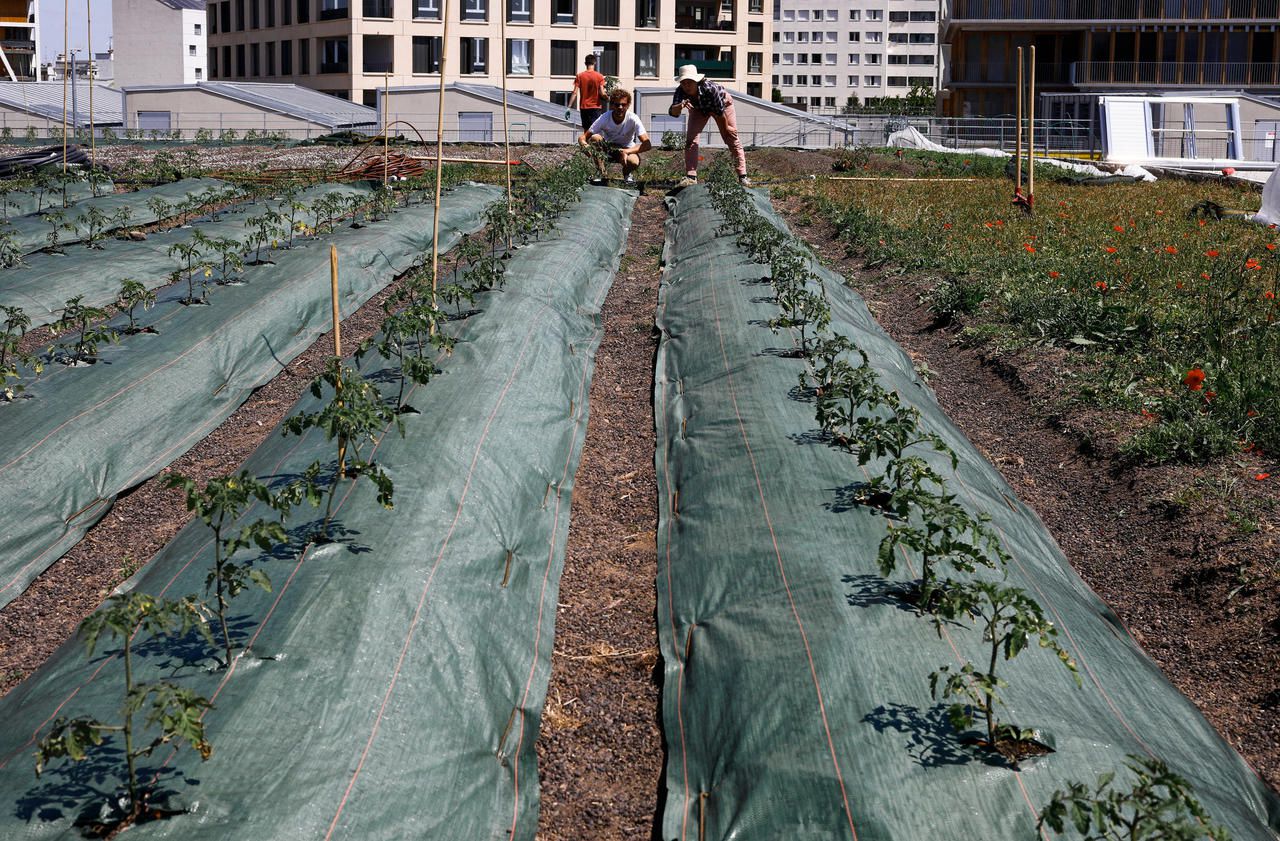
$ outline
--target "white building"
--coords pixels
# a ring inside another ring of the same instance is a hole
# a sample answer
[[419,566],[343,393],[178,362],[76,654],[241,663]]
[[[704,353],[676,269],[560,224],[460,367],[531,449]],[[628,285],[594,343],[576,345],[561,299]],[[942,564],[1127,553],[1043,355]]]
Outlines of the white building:
[[41,63],[39,47],[38,0],[0,0],[0,79],[11,81],[36,81]]
[[206,0],[113,0],[112,9],[115,83],[117,87],[169,84],[189,84],[207,80],[206,47]]
[[772,87],[781,93],[783,102],[830,114],[842,109],[853,95],[861,102],[869,98],[905,96],[916,85],[939,89],[941,55],[939,50],[940,0],[774,0]]

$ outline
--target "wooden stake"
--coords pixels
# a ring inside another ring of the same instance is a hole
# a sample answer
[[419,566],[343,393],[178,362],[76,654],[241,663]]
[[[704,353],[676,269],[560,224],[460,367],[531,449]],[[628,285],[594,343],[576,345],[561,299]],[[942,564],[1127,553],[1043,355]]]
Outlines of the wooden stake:
[[69,43],[69,0],[64,0],[64,54],[63,114],[62,127],[62,171],[65,176],[67,169],[67,98]]
[[386,186],[388,181],[389,153],[389,133],[388,118],[389,92],[389,71],[384,75],[383,117],[384,153],[384,162],[383,185]]
[[1028,134],[1028,205],[1033,207],[1034,195],[1034,160],[1035,156],[1034,141],[1035,113],[1035,94],[1036,48],[1033,44],[1030,48],[1028,100],[1029,123]]
[[92,34],[91,23],[91,0],[86,0],[87,49],[89,89],[89,120],[91,151],[91,169],[96,167],[96,141],[94,127],[94,107],[93,102],[95,73],[93,67]]
[[[509,217],[512,212],[512,205],[511,155],[510,148],[507,86],[507,72],[509,68],[509,54],[508,41],[506,37],[506,14],[500,14],[501,28],[501,36],[503,47],[503,65],[501,69],[503,108],[503,123],[506,165],[506,173],[507,208]],[[508,249],[511,244],[510,237],[508,237]]]
[[[445,99],[445,76],[448,48],[448,29],[449,23],[448,0],[442,0],[441,7],[443,26],[439,72],[440,77],[439,84],[437,131],[436,177],[433,226],[432,255],[432,305],[436,305],[436,293],[438,285],[439,239],[439,226],[441,195],[443,152],[443,119]],[[433,322],[431,335],[434,335],[435,327]]]
[[[338,281],[338,255],[336,246],[330,245],[332,318],[334,341],[334,355],[338,362],[338,377],[336,389],[340,407],[342,390],[341,373],[342,346],[341,345],[339,292]],[[339,437],[339,450],[337,472],[335,480],[345,475],[345,459],[346,443],[344,437]]]
[[1023,115],[1022,111],[1024,82],[1023,77],[1023,47],[1017,47],[1017,82],[1015,91],[1016,99],[1016,150],[1015,155],[1016,165],[1015,196],[1020,195],[1022,191],[1023,127]]

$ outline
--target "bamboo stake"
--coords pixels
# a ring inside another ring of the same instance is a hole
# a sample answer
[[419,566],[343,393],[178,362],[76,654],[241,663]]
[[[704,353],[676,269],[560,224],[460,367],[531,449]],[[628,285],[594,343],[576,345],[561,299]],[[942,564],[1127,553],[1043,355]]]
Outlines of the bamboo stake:
[[389,95],[389,79],[390,75],[388,71],[384,76],[383,117],[384,155],[384,162],[383,185],[386,186],[388,181],[389,153],[389,136],[388,117]]
[[65,176],[67,169],[67,96],[69,41],[69,0],[64,0],[64,50],[63,54],[64,64],[63,95],[62,144],[62,171]]
[[96,141],[94,127],[94,108],[93,104],[94,88],[94,76],[92,42],[91,13],[91,0],[86,0],[87,53],[89,72],[88,71],[89,85],[89,120],[91,151],[91,169],[96,167]]
[[[501,26],[500,31],[503,47],[503,65],[501,69],[503,109],[503,121],[506,165],[505,169],[508,215],[512,214],[512,195],[511,162],[509,127],[507,84],[507,74],[509,67],[509,52],[508,41],[506,37],[506,18],[505,9],[500,15]],[[508,248],[512,244],[508,236]]]
[[[334,343],[334,355],[338,362],[338,376],[336,389],[340,407],[342,390],[341,373],[342,346],[341,342],[339,292],[338,279],[338,255],[336,246],[330,245],[332,315]],[[339,452],[336,479],[345,475],[345,459],[346,443],[343,437],[339,437]]]
[[[439,72],[439,86],[437,132],[436,177],[434,207],[432,253],[432,306],[436,304],[436,291],[438,286],[439,236],[439,224],[441,197],[443,154],[443,120],[445,97],[445,74],[447,57],[448,33],[448,0],[443,0],[441,7],[443,23]],[[433,322],[432,335],[435,328]]]
[[1015,196],[1022,194],[1023,122],[1023,116],[1022,112],[1024,83],[1023,76],[1023,47],[1017,47],[1017,83],[1015,91],[1016,101],[1016,150],[1015,154],[1016,166]]
[[1035,111],[1035,93],[1036,47],[1030,46],[1028,101],[1029,122],[1028,137],[1028,203],[1029,207],[1033,205],[1034,197],[1034,160],[1035,156],[1034,143]]

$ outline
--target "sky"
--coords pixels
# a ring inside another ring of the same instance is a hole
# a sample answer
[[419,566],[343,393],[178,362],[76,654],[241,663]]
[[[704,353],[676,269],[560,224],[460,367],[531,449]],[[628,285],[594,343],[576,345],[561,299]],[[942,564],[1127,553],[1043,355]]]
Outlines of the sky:
[[[42,61],[47,63],[56,59],[63,49],[64,0],[39,0],[38,15],[37,19],[39,23]],[[111,34],[111,0],[87,0],[91,3],[93,47],[95,52],[106,52]],[[69,17],[69,40],[71,49],[78,49],[77,57],[86,56],[87,34],[86,19],[89,9],[86,5],[86,0],[65,0],[70,4]]]

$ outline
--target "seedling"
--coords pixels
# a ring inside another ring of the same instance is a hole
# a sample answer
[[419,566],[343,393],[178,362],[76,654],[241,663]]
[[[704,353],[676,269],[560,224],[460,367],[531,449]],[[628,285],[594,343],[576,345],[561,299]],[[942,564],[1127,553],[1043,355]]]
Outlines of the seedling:
[[1115,772],[1101,774],[1092,790],[1086,784],[1072,782],[1066,791],[1057,790],[1042,812],[1037,827],[1042,832],[1046,827],[1060,834],[1072,827],[1086,841],[1226,841],[1231,837],[1222,827],[1211,824],[1208,813],[1192,793],[1190,784],[1156,758],[1128,755],[1126,766],[1136,777],[1132,790],[1122,791],[1112,788]]
[[77,227],[85,227],[85,245],[91,249],[102,249],[102,242],[105,238],[105,230],[110,220],[106,213],[95,206],[88,208],[79,215],[76,220]]
[[[208,238],[197,232],[190,241],[174,243],[168,249],[167,254],[179,262],[178,275],[186,278],[188,285],[188,296],[181,302],[185,304],[205,303],[208,289],[207,279],[211,276],[212,270],[200,260],[202,253],[202,240],[208,242]],[[198,302],[195,296],[194,291],[197,273],[201,274],[202,294]]]
[[25,390],[19,365],[31,367],[37,375],[41,373],[43,365],[35,356],[20,350],[20,341],[31,324],[30,319],[20,307],[0,306],[0,313],[4,318],[3,324],[4,332],[0,336],[0,393],[6,401],[12,401],[16,395]]
[[[380,338],[372,345],[382,357],[397,364],[399,372],[399,389],[395,403],[397,412],[402,414],[412,409],[403,403],[406,381],[424,385],[438,372],[433,361],[423,352],[427,346],[451,354],[455,341],[438,330],[439,323],[445,320],[445,314],[411,290],[394,295],[384,306],[390,313],[383,324]],[[394,308],[407,301],[408,305],[398,310]]]
[[9,223],[9,212],[10,208],[16,208],[17,204],[11,201],[9,197],[15,192],[21,191],[26,186],[24,182],[10,179],[4,179],[0,181],[0,219],[5,223]]
[[141,306],[144,311],[149,310],[156,302],[156,294],[138,281],[127,278],[122,280],[122,284],[117,296],[116,303],[117,308],[126,313],[130,322],[124,332],[129,335],[134,335],[142,331],[136,325],[134,313],[137,307]]
[[166,200],[159,196],[154,196],[146,202],[147,206],[152,212],[157,223],[162,223],[169,218],[173,211],[173,206]]
[[52,175],[48,170],[42,169],[37,169],[32,174],[31,179],[32,187],[36,193],[37,201],[36,213],[41,213],[44,208],[44,201],[48,192],[53,184]]
[[88,172],[87,179],[91,186],[92,192],[95,197],[107,194],[109,191],[111,183],[110,179],[103,170],[93,169]]
[[224,665],[230,667],[235,648],[227,623],[228,602],[251,584],[271,592],[271,582],[266,573],[245,563],[233,563],[231,559],[238,551],[255,545],[264,552],[270,552],[275,546],[286,542],[288,538],[280,520],[259,519],[225,535],[253,503],[258,502],[279,513],[282,520],[288,513],[290,504],[272,493],[269,487],[244,470],[239,475],[210,479],[201,490],[193,480],[176,472],[166,476],[164,487],[181,489],[184,493],[186,507],[210,527],[214,535],[214,564],[206,579],[206,595],[212,586],[225,655]]
[[295,233],[306,228],[304,223],[300,229],[297,215],[307,210],[307,206],[296,199],[296,191],[290,189],[285,195],[281,208],[287,221],[287,228],[289,236],[288,243],[289,248],[293,246]]
[[76,341],[69,351],[66,346],[52,346],[49,351],[65,364],[71,365],[82,361],[95,362],[98,347],[105,343],[118,341],[118,333],[104,324],[93,325],[107,318],[108,314],[104,309],[83,304],[83,294],[66,301],[60,318],[50,326],[55,335],[72,331],[76,334]]
[[67,223],[64,212],[60,210],[53,210],[41,215],[41,219],[51,227],[46,237],[48,243],[47,250],[51,253],[60,254],[64,253],[61,246],[60,231],[75,231],[74,226]]
[[984,641],[989,646],[988,669],[982,672],[969,661],[957,670],[945,665],[930,675],[930,688],[934,697],[960,699],[948,707],[948,717],[954,728],[963,731],[971,727],[979,713],[985,719],[986,747],[1016,762],[1034,733],[1001,723],[996,716],[997,705],[1004,705],[1000,693],[1008,684],[996,672],[999,662],[1013,660],[1034,638],[1040,647],[1053,651],[1079,685],[1080,681],[1075,662],[1057,641],[1057,629],[1045,618],[1040,604],[1019,588],[988,581],[970,581],[941,588],[935,620],[940,634],[946,621],[979,620]]
[[129,206],[121,206],[111,215],[111,226],[115,229],[123,229],[128,226],[133,212]]
[[246,227],[250,229],[250,233],[246,239],[246,244],[255,250],[253,265],[262,265],[261,251],[264,246],[276,247],[279,239],[284,233],[284,217],[275,210],[268,210],[262,214],[248,218],[245,222]]
[[[110,723],[87,717],[57,719],[37,746],[35,768],[38,777],[53,760],[82,761],[116,732],[122,736],[128,794],[127,808],[118,825],[133,823],[142,814],[149,792],[143,792],[139,784],[137,762],[165,744],[187,744],[206,761],[214,750],[206,738],[203,715],[212,706],[206,698],[170,682],[140,683],[134,677],[133,646],[146,638],[180,637],[196,629],[212,644],[202,605],[191,596],[180,600],[164,600],[135,592],[110,597],[102,609],[86,618],[78,627],[91,657],[104,634],[119,640],[124,674],[120,722]],[[144,745],[134,743],[145,729],[159,732]],[[147,710],[141,728],[135,727],[135,716]]]
[[[403,436],[404,427],[397,410],[386,403],[373,385],[364,380],[355,369],[343,366],[339,358],[331,357],[324,370],[311,384],[311,393],[317,398],[323,397],[327,389],[333,392],[328,403],[317,412],[306,412],[284,419],[283,434],[301,435],[312,428],[321,429],[328,440],[337,442],[337,454],[334,479],[329,485],[321,536],[327,538],[337,490],[343,478],[367,477],[377,488],[377,502],[387,509],[393,508],[393,481],[377,464],[361,460],[359,449],[363,444],[373,441],[393,422]],[[309,481],[302,497],[317,505],[321,494],[316,481],[322,466],[317,461],[308,472]]]
[[0,232],[0,267],[6,268],[24,264],[25,253],[18,245],[12,233],[8,231]]

